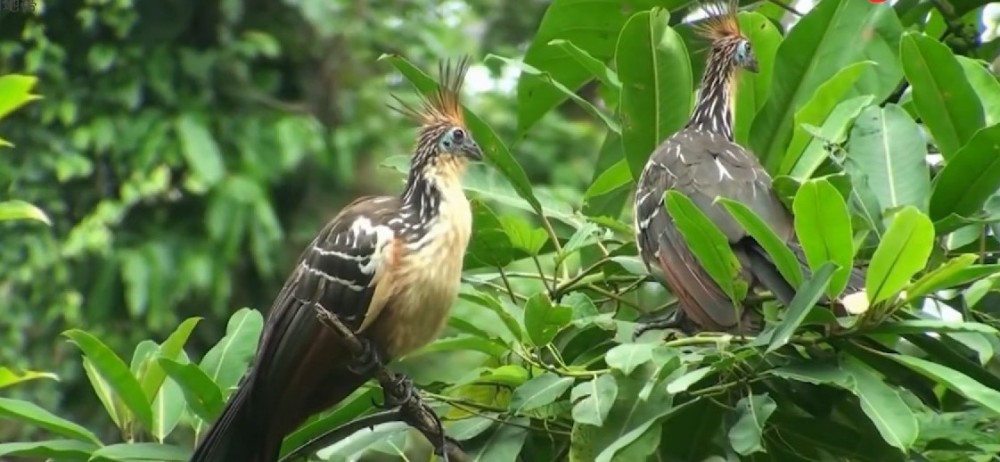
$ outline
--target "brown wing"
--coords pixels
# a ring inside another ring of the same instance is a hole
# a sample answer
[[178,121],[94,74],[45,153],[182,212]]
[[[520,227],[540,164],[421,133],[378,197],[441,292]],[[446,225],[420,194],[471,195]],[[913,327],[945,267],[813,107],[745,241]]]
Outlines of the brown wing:
[[281,417],[281,422],[271,422],[281,433],[290,431],[309,415],[333,405],[366,381],[345,370],[348,359],[336,337],[316,320],[313,302],[335,313],[351,328],[358,329],[368,317],[376,317],[391,293],[392,279],[389,275],[394,264],[395,233],[388,221],[400,210],[399,198],[361,198],[348,206],[324,228],[303,253],[271,308],[249,379],[253,387],[252,399],[260,410],[262,419]]

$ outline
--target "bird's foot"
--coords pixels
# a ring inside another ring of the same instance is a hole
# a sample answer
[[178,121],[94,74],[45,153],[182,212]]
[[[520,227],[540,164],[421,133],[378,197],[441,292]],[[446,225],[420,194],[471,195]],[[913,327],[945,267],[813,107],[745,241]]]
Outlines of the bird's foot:
[[348,370],[354,374],[364,377],[373,377],[379,369],[385,365],[384,361],[378,349],[372,340],[362,336],[356,336],[362,348],[360,352],[351,359],[351,363],[348,366]]
[[399,407],[406,407],[405,405],[418,398],[412,380],[408,376],[401,374],[395,374],[395,376],[381,383],[380,384],[383,390],[384,398],[384,403],[379,406],[388,409]]
[[672,329],[681,330],[684,320],[682,312],[678,310],[662,318],[643,323],[639,323],[633,333],[633,339],[637,339],[644,333],[651,330]]

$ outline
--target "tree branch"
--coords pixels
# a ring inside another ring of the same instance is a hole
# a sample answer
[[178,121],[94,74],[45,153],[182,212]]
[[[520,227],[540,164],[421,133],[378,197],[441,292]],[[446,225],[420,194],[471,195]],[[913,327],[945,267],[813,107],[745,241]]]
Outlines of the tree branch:
[[[435,452],[443,457],[446,462],[465,462],[470,460],[453,439],[447,437],[440,420],[434,412],[413,389],[412,382],[404,375],[395,373],[379,362],[372,376],[380,382],[387,403],[399,404],[399,408],[392,413],[395,418],[420,431],[435,448]],[[319,321],[338,335],[354,358],[363,358],[367,352],[365,346],[355,333],[341,322],[336,315],[316,303],[314,307]],[[381,418],[389,418],[388,414]]]

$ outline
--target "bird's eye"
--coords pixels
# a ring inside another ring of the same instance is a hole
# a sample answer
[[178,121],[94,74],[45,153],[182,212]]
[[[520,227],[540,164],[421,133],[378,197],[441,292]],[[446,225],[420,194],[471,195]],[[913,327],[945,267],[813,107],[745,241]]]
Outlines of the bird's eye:
[[739,43],[737,47],[736,54],[737,59],[741,62],[745,62],[750,59],[751,51],[751,45],[749,41],[744,40]]
[[464,139],[465,135],[465,131],[459,128],[455,128],[452,132],[452,137],[455,142],[460,142]]

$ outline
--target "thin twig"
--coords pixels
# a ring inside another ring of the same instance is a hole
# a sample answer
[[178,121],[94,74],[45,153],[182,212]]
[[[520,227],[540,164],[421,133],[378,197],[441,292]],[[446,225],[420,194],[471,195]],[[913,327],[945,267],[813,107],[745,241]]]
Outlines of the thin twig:
[[[400,420],[421,432],[434,447],[437,454],[443,455],[448,462],[464,462],[471,459],[460,449],[457,443],[446,435],[440,420],[433,411],[412,388],[412,384],[405,376],[395,373],[380,363],[373,374],[380,384],[388,402],[400,403],[397,412]],[[315,309],[318,321],[337,334],[343,342],[352,357],[359,358],[365,354],[365,347],[352,330],[347,327],[331,312],[316,304]]]
[[509,281],[503,268],[498,268],[500,276],[512,302],[516,304],[517,300],[515,297],[515,293],[512,288]]

